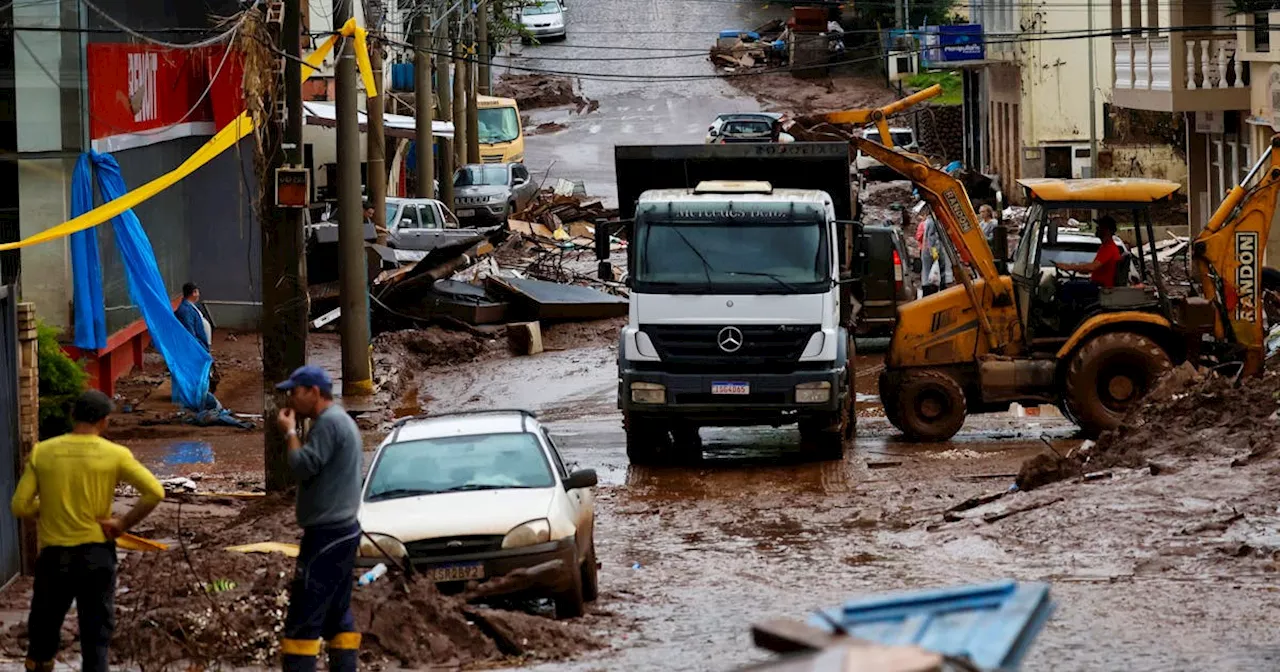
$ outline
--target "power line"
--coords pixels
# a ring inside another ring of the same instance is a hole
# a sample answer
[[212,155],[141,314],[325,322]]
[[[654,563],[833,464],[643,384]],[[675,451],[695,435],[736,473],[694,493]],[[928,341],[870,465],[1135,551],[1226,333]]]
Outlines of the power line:
[[172,43],[148,36],[124,24],[98,7],[90,0],[78,0],[88,8],[96,13],[110,24],[141,41],[160,46],[176,49],[196,49],[214,45],[225,41],[235,34],[248,18],[250,9],[243,10],[233,26],[220,34],[210,38],[190,43]]

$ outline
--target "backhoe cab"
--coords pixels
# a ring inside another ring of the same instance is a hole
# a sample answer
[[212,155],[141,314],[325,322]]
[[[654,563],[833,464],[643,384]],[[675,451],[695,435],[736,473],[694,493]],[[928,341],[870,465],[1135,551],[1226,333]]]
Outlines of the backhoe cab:
[[[968,413],[1006,410],[1010,403],[1056,404],[1090,436],[1115,427],[1173,364],[1189,359],[1198,363],[1242,362],[1246,374],[1260,371],[1263,336],[1261,265],[1280,183],[1280,153],[1269,151],[1231,194],[1192,245],[1195,283],[1203,296],[1171,297],[1158,267],[1150,207],[1173,197],[1178,183],[1144,179],[1020,180],[1032,205],[1007,276],[999,272],[963,184],[919,157],[854,134],[849,141],[858,149],[912,180],[946,234],[942,247],[953,267],[957,285],[900,307],[880,386],[881,399],[890,422],[913,441],[946,441],[960,429]],[[1133,228],[1135,244],[1118,266],[1115,287],[1105,288],[1044,263],[1042,251],[1070,218],[1088,221],[1108,213],[1123,228]],[[827,122],[888,124],[886,111],[905,108],[901,103],[878,111],[853,111],[828,115]],[[1136,283],[1130,282],[1130,269],[1136,266]]]

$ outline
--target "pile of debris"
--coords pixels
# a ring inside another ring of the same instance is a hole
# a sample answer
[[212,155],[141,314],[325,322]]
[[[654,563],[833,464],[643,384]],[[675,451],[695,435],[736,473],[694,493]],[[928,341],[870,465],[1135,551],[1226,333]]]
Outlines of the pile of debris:
[[774,19],[752,30],[722,30],[710,52],[710,59],[715,66],[727,72],[736,72],[744,70],[761,69],[782,64],[785,60],[786,54],[785,44],[789,37],[789,32],[781,20]]
[[1217,373],[1185,364],[1165,376],[1140,407],[1129,416],[1121,428],[1103,435],[1088,456],[1089,469],[1113,467],[1142,467],[1153,463],[1169,467],[1183,460],[1212,458],[1224,460],[1233,466],[1241,466],[1257,458],[1273,454],[1280,437],[1280,372],[1268,371],[1260,377],[1242,377]]
[[501,76],[494,88],[494,96],[513,98],[522,110],[573,105],[577,114],[596,111],[599,107],[599,102],[586,97],[576,90],[573,81],[563,76],[539,74],[508,74]]
[[[165,552],[127,553],[120,563],[117,600],[118,621],[112,645],[113,665],[152,669],[201,669],[275,664],[295,561],[281,552],[235,552],[226,548],[272,535],[262,530],[290,531],[277,539],[280,550],[297,541],[291,501],[281,498],[265,498],[220,529],[192,534],[190,529],[172,531],[181,540]],[[359,629],[363,632],[362,659],[365,664],[420,667],[490,664],[511,655],[537,659],[566,658],[599,645],[581,625],[528,614],[481,607],[460,598],[441,595],[429,581],[409,580],[394,572],[372,584],[354,589],[353,608]],[[28,630],[22,622],[0,636],[0,646],[9,656],[24,656]],[[76,620],[68,619],[63,632],[63,652],[76,651]]]

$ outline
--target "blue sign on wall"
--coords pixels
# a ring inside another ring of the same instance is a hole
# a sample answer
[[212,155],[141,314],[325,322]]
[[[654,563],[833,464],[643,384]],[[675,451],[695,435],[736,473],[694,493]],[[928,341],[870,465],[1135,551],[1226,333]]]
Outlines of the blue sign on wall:
[[942,60],[948,62],[983,60],[985,56],[984,39],[982,26],[975,24],[965,24],[961,25],[949,25],[939,26],[939,42],[942,52]]

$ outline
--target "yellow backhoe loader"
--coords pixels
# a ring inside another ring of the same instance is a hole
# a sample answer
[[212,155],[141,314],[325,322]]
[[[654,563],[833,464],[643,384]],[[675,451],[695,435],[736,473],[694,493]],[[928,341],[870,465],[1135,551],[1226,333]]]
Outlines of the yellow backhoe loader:
[[[947,235],[942,252],[950,257],[957,285],[900,307],[880,386],[881,399],[890,422],[913,441],[944,441],[957,433],[969,413],[1006,410],[1010,403],[1057,405],[1090,436],[1115,427],[1167,369],[1185,360],[1210,365],[1238,362],[1246,376],[1261,371],[1264,351],[1263,260],[1280,186],[1280,134],[1191,243],[1192,280],[1197,296],[1171,296],[1161,272],[1150,211],[1152,204],[1169,200],[1178,189],[1178,183],[1148,179],[1020,179],[1031,206],[1007,275],[1000,272],[963,184],[922,157],[892,148],[886,117],[937,93],[930,89],[880,110],[853,110],[824,116],[827,123],[877,124],[881,143],[852,134],[853,146],[911,180]],[[1044,263],[1042,251],[1053,243],[1070,217],[1088,217],[1090,212],[1104,213],[1134,230],[1135,244],[1121,259],[1115,288],[1100,288]],[[1134,263],[1138,283],[1128,282]]]

